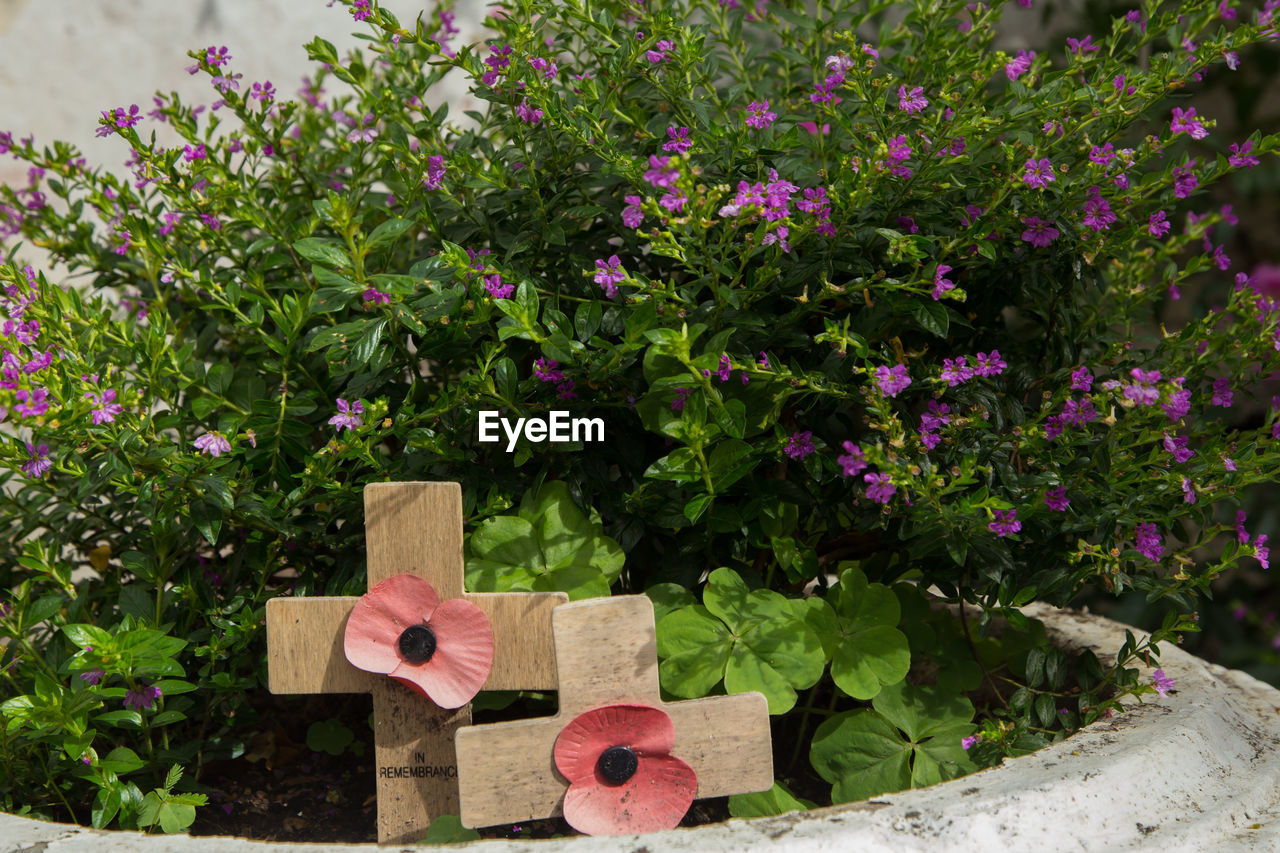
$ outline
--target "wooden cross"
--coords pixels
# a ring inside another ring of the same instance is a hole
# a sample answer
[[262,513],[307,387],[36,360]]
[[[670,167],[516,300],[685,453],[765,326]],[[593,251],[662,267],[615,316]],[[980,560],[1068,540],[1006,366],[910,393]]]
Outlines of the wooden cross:
[[689,764],[697,775],[697,798],[768,790],[774,782],[768,706],[764,695],[754,692],[666,703],[660,697],[653,605],[644,594],[578,601],[555,608],[552,619],[559,684],[559,708],[556,716],[466,727],[456,732],[462,824],[471,828],[560,815],[567,785],[554,766],[553,748],[560,731],[580,713],[600,706],[627,703],[649,705],[667,712],[675,727],[675,746],[671,754]]
[[[267,602],[269,689],[274,693],[372,693],[374,710],[379,843],[404,843],[420,841],[432,818],[459,812],[454,732],[471,721],[470,705],[447,711],[389,677],[360,670],[348,663],[343,649],[346,620],[359,598],[350,597],[276,598]],[[557,687],[550,618],[553,607],[569,600],[564,593],[471,594],[464,589],[461,487],[455,482],[400,482],[367,485],[364,490],[368,587],[398,574],[414,574],[430,582],[442,599],[465,598],[481,608],[492,626],[494,641],[493,665],[482,690],[548,690]]]

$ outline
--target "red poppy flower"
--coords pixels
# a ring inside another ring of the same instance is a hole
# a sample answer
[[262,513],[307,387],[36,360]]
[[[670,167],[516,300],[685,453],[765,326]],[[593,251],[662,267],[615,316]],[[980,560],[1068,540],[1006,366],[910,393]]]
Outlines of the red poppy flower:
[[441,600],[432,585],[419,577],[402,573],[377,584],[359,599],[349,618],[344,632],[344,651],[349,662],[362,670],[390,675],[444,708],[457,708],[469,702],[483,685],[491,669],[494,648],[492,629],[486,616],[474,603],[461,599]]
[[598,707],[577,716],[558,734],[553,753],[557,769],[571,783],[563,802],[564,819],[574,828],[591,836],[647,832],[676,827],[691,805],[697,789],[696,774],[687,763],[669,754],[675,743],[674,726],[669,716],[660,709],[644,705],[622,704]]

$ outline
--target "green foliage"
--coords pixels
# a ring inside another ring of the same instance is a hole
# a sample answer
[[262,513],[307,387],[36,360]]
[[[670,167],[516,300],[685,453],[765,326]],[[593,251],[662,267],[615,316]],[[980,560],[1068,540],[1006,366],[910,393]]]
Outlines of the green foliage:
[[327,720],[314,723],[309,726],[306,737],[306,746],[314,752],[323,752],[337,756],[341,754],[353,745],[355,738],[354,732],[339,721],[331,718]]
[[960,740],[974,731],[972,720],[974,709],[968,699],[929,687],[914,687],[898,683],[881,691],[872,702],[872,710],[841,712],[820,725],[814,735],[810,758],[819,774],[833,785],[832,802],[847,802],[864,799],[878,794],[934,784],[976,769],[967,757]]
[[462,843],[480,839],[481,835],[473,829],[467,828],[461,824],[459,815],[440,815],[433,820],[421,842],[425,844],[445,844]]
[[[357,595],[365,590],[362,486],[379,481],[454,480],[462,484],[471,590],[566,590],[573,598],[646,591],[655,602],[662,686],[675,697],[758,690],[840,799],[936,780],[1038,747],[1116,708],[1115,695],[1145,693],[1136,664],[1195,627],[1193,602],[1238,561],[1267,560],[1266,542],[1233,521],[1238,505],[1280,471],[1280,425],[1255,379],[1280,369],[1280,315],[1255,286],[1236,287],[1222,253],[1232,218],[1206,206],[1213,182],[1269,175],[1280,140],[1264,133],[1229,140],[1202,116],[1177,131],[1173,111],[1208,66],[1271,40],[1259,15],[1223,20],[1213,0],[1152,4],[1111,26],[1098,52],[1045,46],[1020,74],[994,43],[1003,5],[821,1],[806,14],[783,3],[531,1],[491,18],[491,43],[449,49],[440,8],[408,27],[373,7],[361,51],[342,57],[322,38],[307,45],[317,69],[296,101],[231,87],[215,113],[160,94],[157,110],[181,143],[159,143],[123,109],[100,122],[130,145],[132,175],[85,165],[74,147],[0,135],[4,152],[32,169],[30,186],[0,188],[0,235],[45,247],[58,266],[23,269],[16,246],[0,265],[0,669],[0,806],[106,826],[185,827],[196,803],[169,771],[242,754],[251,694],[262,687],[265,603],[274,595]],[[1035,600],[1064,605],[1089,588],[1110,596],[1132,591],[1171,609],[1147,636],[1129,638],[1112,664],[1055,651],[1019,608]],[[605,423],[605,441],[484,440],[482,413],[529,422],[559,411]],[[425,109],[449,74],[470,79],[477,110]],[[752,814],[793,805],[782,786],[733,807]],[[223,61],[197,49],[194,70],[227,89]],[[1175,318],[1166,311],[1175,286],[1201,295]],[[322,724],[316,740],[333,748],[346,736]],[[789,784],[808,774],[795,761],[778,771]]]

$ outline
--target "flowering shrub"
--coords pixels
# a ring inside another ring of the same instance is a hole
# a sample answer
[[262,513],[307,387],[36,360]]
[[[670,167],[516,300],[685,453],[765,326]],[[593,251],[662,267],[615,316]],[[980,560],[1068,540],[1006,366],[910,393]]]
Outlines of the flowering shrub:
[[[372,2],[349,7],[371,37],[367,50],[343,59],[321,38],[307,46],[320,68],[289,101],[268,81],[242,81],[225,46],[193,52],[189,73],[209,76],[216,100],[208,109],[158,95],[154,110],[120,106],[103,111],[99,129],[133,145],[126,175],[90,168],[73,148],[0,135],[0,149],[31,165],[30,186],[3,190],[4,233],[44,247],[80,280],[4,265],[0,557],[5,589],[4,805],[107,825],[185,827],[199,796],[171,790],[212,757],[238,755],[246,694],[261,685],[264,601],[272,595],[363,592],[361,486],[389,479],[450,479],[464,484],[469,586],[476,590],[566,589],[573,597],[645,590],[656,601],[663,687],[676,697],[760,689],[774,714],[794,714],[793,756],[771,793],[732,798],[734,815],[802,807],[798,792],[841,801],[946,779],[1037,747],[1114,709],[1117,692],[1164,694],[1169,679],[1139,685],[1134,660],[1192,629],[1195,596],[1239,560],[1269,561],[1267,541],[1235,515],[1244,489],[1274,478],[1280,459],[1276,403],[1248,430],[1226,429],[1218,414],[1280,363],[1277,310],[1218,243],[1231,213],[1208,206],[1206,187],[1273,154],[1275,136],[1226,139],[1180,98],[1207,68],[1273,36],[1273,1],[1251,17],[1214,1],[1145,6],[1114,21],[1110,34],[1011,57],[990,47],[1003,7],[953,3],[869,4],[686,0],[504,5],[485,44],[456,46],[447,9],[406,28]],[[1088,653],[1069,661],[1018,608],[1036,599],[1062,605],[1086,587],[1166,598],[1179,606],[1150,637],[1131,638],[1107,666]],[[560,409],[605,422],[604,442],[480,441],[481,411],[526,419]],[[448,73],[468,75],[485,107],[460,120],[426,104],[432,86]],[[1158,325],[1159,308],[1193,285],[1217,301],[1174,330]],[[155,145],[144,122],[168,123],[186,144]],[[892,762],[865,744],[892,744]]]

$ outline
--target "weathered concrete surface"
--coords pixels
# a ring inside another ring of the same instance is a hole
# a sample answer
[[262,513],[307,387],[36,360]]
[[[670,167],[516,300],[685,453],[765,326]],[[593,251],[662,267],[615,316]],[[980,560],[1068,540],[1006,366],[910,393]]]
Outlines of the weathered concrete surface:
[[[1280,692],[1242,673],[1206,663],[1173,647],[1164,648],[1162,669],[1177,682],[1177,691],[1162,699],[1151,699],[1047,749],[982,772],[927,789],[882,796],[873,801],[775,817],[637,836],[473,843],[454,848],[489,853],[656,851],[853,851],[1073,851],[1247,851],[1280,849]],[[170,837],[99,831],[0,815],[0,852],[131,853],[260,853],[366,851],[376,846],[263,843],[220,837]],[[1034,606],[1026,612],[1044,620],[1056,644],[1094,648],[1103,658],[1120,647],[1125,626],[1098,617]]]

